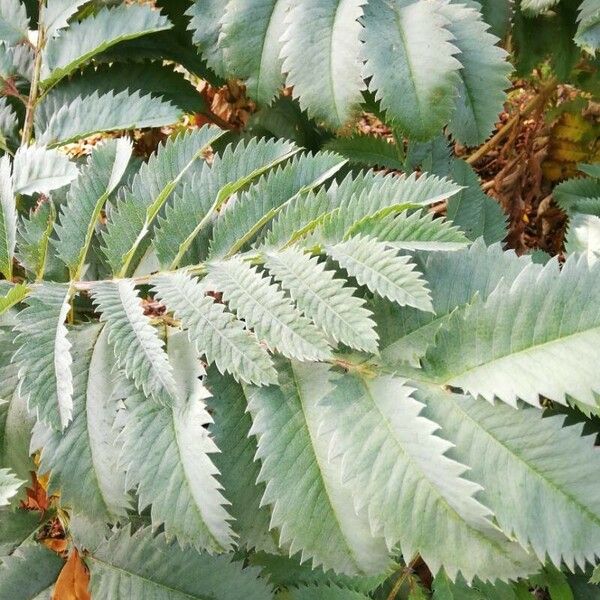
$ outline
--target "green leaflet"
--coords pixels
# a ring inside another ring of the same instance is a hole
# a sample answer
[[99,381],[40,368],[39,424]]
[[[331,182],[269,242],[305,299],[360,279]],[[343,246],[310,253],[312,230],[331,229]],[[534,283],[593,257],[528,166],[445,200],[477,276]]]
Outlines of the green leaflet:
[[324,360],[330,358],[331,350],[325,337],[295,306],[276,285],[271,283],[270,278],[266,278],[253,267],[242,261],[238,256],[227,261],[221,261],[210,264],[206,289],[222,292],[224,299],[237,314],[239,318],[244,320],[248,326],[252,327],[260,340],[264,339],[270,348],[279,352],[285,356],[302,360]]
[[115,359],[112,349],[108,344],[108,329],[95,324],[81,327],[71,333],[74,361],[72,366],[74,398],[73,421],[63,434],[44,428],[39,422],[34,429],[31,451],[41,449],[39,470],[44,473],[50,472],[49,492],[60,492],[62,505],[69,508],[76,514],[83,514],[94,524],[115,522],[125,517],[130,502],[126,493],[124,472],[117,468],[118,443],[115,426],[116,412],[115,400],[113,396],[115,389]]
[[1,557],[0,568],[0,600],[36,600],[43,597],[41,594],[50,588],[55,581],[65,562],[54,552],[39,544],[22,544],[11,555]]
[[16,44],[28,38],[29,18],[28,20],[25,5],[18,0],[2,0],[0,3],[0,39],[8,44]]
[[502,279],[507,284],[512,283],[523,269],[532,263],[529,257],[518,257],[512,252],[504,252],[498,243],[487,248],[481,238],[469,248],[454,252],[442,252],[417,256],[419,268],[430,285],[434,314],[407,307],[400,308],[392,306],[388,303],[379,302],[373,307],[379,331],[382,337],[380,346],[383,364],[396,369],[405,361],[417,367],[419,358],[423,356],[427,348],[434,343],[438,331],[457,307],[472,302],[477,294],[483,301],[493,292]]
[[132,151],[131,142],[124,137],[96,146],[86,166],[82,171],[76,183],[72,185],[67,194],[67,202],[61,207],[60,223],[54,227],[58,238],[54,243],[58,256],[68,266],[73,279],[78,280],[81,275],[100,212],[110,195],[120,182],[126,170]]
[[105,322],[108,330],[108,341],[113,349],[119,366],[124,370],[125,374],[135,382],[136,387],[161,404],[174,405],[179,393],[169,361],[157,332],[152,326],[148,317],[144,315],[139,296],[131,280],[122,279],[94,283],[91,290],[92,296],[101,313],[101,321]]
[[104,94],[94,93],[90,95],[76,98],[68,104],[61,107],[57,112],[53,112],[48,120],[44,119],[44,113],[36,113],[35,130],[37,141],[51,146],[63,145],[91,135],[100,132],[170,125],[178,121],[182,115],[181,110],[170,103],[153,97],[149,94],[144,95],[137,91],[130,94],[126,91],[117,93],[109,92]]
[[287,597],[291,600],[368,600],[369,597],[359,592],[352,591],[333,585],[322,584],[316,585],[304,586],[292,589],[288,592]]
[[147,163],[144,163],[135,176],[130,186],[121,193],[111,212],[106,231],[103,233],[104,251],[113,272],[125,276],[137,250],[144,240],[158,214],[186,173],[207,148],[223,134],[217,127],[206,126],[198,130],[190,131],[175,138],[171,138],[152,155]]
[[323,183],[335,175],[346,161],[335,154],[322,152],[313,155],[303,154],[295,157],[287,164],[269,173],[241,195],[232,206],[226,206],[215,223],[213,234],[210,244],[209,258],[221,258],[231,256],[253,241],[257,234],[296,198],[301,196],[309,190]]
[[336,128],[345,126],[357,112],[362,99],[362,92],[365,87],[362,76],[360,31],[362,27],[358,20],[362,17],[362,7],[367,0],[302,0],[291,4],[286,16],[287,27],[283,37],[283,47],[281,53],[283,60],[282,70],[287,74],[286,84],[293,87],[294,97],[299,98],[300,105],[312,117],[326,122]]
[[14,253],[16,242],[17,216],[15,197],[10,159],[5,155],[0,160],[0,273],[8,280],[12,280],[12,272]]
[[47,0],[43,16],[47,37],[52,37],[58,34],[59,30],[67,26],[70,18],[75,15],[79,8],[89,0]]
[[192,31],[192,37],[193,43],[197,46],[210,68],[214,70],[218,75],[223,76],[225,68],[223,62],[223,50],[218,44],[218,40],[221,30],[221,22],[226,6],[222,0],[194,0],[187,10],[185,14],[190,17],[189,29]]
[[117,43],[151,33],[171,28],[169,20],[151,7],[142,5],[121,5],[113,8],[104,8],[94,15],[72,24],[58,36],[49,38],[43,52],[41,77],[43,86],[50,86],[60,79],[68,75],[94,56]]
[[161,264],[173,268],[180,264],[198,236],[208,237],[212,219],[217,214],[217,210],[233,195],[250,184],[261,175],[296,153],[298,149],[292,144],[284,140],[258,140],[252,139],[248,142],[241,141],[235,147],[227,146],[223,153],[216,155],[211,165],[204,163],[201,170],[174,196],[173,200],[166,208],[164,216],[159,216],[154,239],[154,246]]
[[344,280],[334,278],[335,271],[325,270],[325,264],[299,250],[291,248],[280,252],[268,253],[265,265],[275,278],[290,295],[302,312],[336,342],[341,342],[353,348],[377,353],[378,336],[374,330],[374,322],[370,319],[371,313],[363,307],[365,301],[354,295],[355,289],[344,285]]
[[442,567],[453,579],[459,571],[470,582],[475,575],[484,580],[511,579],[534,572],[535,564],[519,547],[499,534],[488,519],[489,511],[473,497],[480,487],[462,477],[466,467],[445,456],[452,444],[433,434],[440,426],[420,415],[424,405],[413,397],[414,389],[405,380],[389,376],[381,376],[367,379],[346,375],[337,379],[335,389],[323,399],[324,411],[321,420],[321,433],[332,436],[329,457],[342,459],[343,477],[352,492],[356,509],[367,511],[372,532],[383,535],[390,549],[398,543],[404,557],[412,557],[419,552],[434,574]]
[[232,526],[239,538],[238,545],[254,551],[262,550],[272,553],[278,553],[277,531],[269,531],[271,514],[269,508],[261,504],[265,489],[265,484],[257,482],[260,470],[260,462],[255,459],[257,448],[256,438],[250,434],[252,420],[247,410],[246,396],[243,387],[228,376],[220,376],[213,367],[208,373],[207,385],[212,394],[207,400],[207,404],[214,418],[210,431],[220,451],[213,456],[213,461],[220,473],[219,479],[223,484],[225,496],[230,504],[229,511],[234,519]]
[[64,154],[60,153],[56,150],[34,145],[32,146],[21,146],[16,152],[13,165],[13,185],[15,194],[29,194],[38,193],[47,194],[51,191],[71,183],[78,175],[77,166]]
[[407,256],[398,256],[395,250],[388,249],[385,244],[367,236],[356,236],[344,242],[327,247],[326,251],[335,260],[351,275],[355,277],[359,284],[365,285],[372,291],[380,296],[385,297],[402,306],[408,305],[426,311],[433,311],[430,294],[421,275]]
[[454,37],[453,44],[457,46],[460,52],[458,56],[461,63],[460,80],[456,110],[450,120],[448,128],[456,140],[463,144],[474,146],[484,142],[490,135],[494,129],[498,114],[502,111],[506,95],[504,90],[510,86],[508,76],[513,69],[507,61],[508,54],[496,45],[498,39],[487,31],[488,27],[476,9],[453,4],[446,4],[441,12],[449,19],[448,29]]
[[520,8],[525,12],[533,14],[539,13],[547,10],[558,3],[561,0],[522,0]]
[[347,158],[351,164],[362,166],[373,167],[378,166],[393,169],[402,170],[404,166],[399,156],[398,148],[395,144],[389,143],[385,138],[378,138],[366,135],[355,135],[348,137],[344,137],[334,138],[324,144],[323,148],[329,151],[335,152]]
[[16,339],[18,347],[14,359],[18,366],[19,382],[19,394],[26,398],[29,410],[35,413],[40,420],[54,429],[63,430],[71,420],[73,408],[73,377],[71,371],[72,357],[65,322],[70,306],[71,289],[66,285],[44,283],[31,292],[26,301],[28,306],[18,314],[17,329],[19,333]]
[[[547,557],[559,568],[562,560],[573,571],[576,565],[584,569],[586,561],[593,562],[600,533],[600,494],[595,483],[600,467],[600,459],[591,450],[594,439],[582,437],[582,425],[564,427],[562,415],[544,418],[533,408],[513,409],[507,406],[492,406],[482,400],[451,393],[436,387],[421,387],[414,396],[426,404],[424,414],[443,425],[445,436],[457,446],[451,452],[457,459],[470,466],[469,476],[483,485],[480,499],[493,510],[500,526],[507,535],[515,536],[523,547],[531,547],[541,562]],[[579,465],[575,473],[570,469],[573,464]],[[544,498],[541,505],[536,498]]]
[[271,527],[279,528],[281,545],[289,549],[290,556],[301,550],[301,561],[312,558],[313,565],[352,575],[360,573],[379,573],[387,567],[390,561],[383,540],[370,534],[366,515],[363,511],[357,514],[354,510],[349,492],[341,483],[341,461],[329,455],[330,435],[321,435],[319,430],[324,414],[319,402],[330,386],[328,366],[295,362],[278,365],[279,385],[265,388],[247,387],[245,391],[253,421],[251,433],[257,436],[258,444],[257,457],[261,462],[259,481],[267,484],[262,502],[272,505]]
[[0,558],[9,555],[27,540],[33,536],[40,525],[39,517],[34,514],[30,511],[26,511],[22,509],[12,510],[9,508],[4,508],[0,510]]
[[94,600],[114,600],[118,598],[156,598],[162,600],[182,600],[214,598],[232,600],[271,600],[272,594],[269,585],[263,580],[258,579],[258,569],[250,567],[243,569],[241,563],[232,561],[229,555],[212,555],[181,550],[174,541],[167,544],[162,533],[154,538],[149,529],[140,529],[133,534],[127,528],[117,531],[105,542],[87,560],[91,573],[91,593]]
[[193,348],[184,333],[170,331],[167,340],[168,355],[179,392],[179,401],[170,407],[159,406],[136,392],[126,400],[128,415],[121,437],[123,442],[121,461],[127,472],[127,488],[136,487],[140,513],[150,505],[153,528],[163,525],[167,539],[175,537],[182,546],[189,545],[212,552],[220,552],[231,549],[233,542],[233,532],[229,523],[231,519],[224,507],[227,503],[220,491],[222,486],[215,477],[219,473],[209,455],[220,452],[205,428],[212,420],[203,401],[209,394],[199,380],[204,371],[197,359]]
[[158,275],[152,282],[157,296],[170,310],[174,311],[175,317],[182,320],[182,324],[199,355],[204,355],[209,363],[214,362],[221,373],[229,372],[238,380],[259,385],[276,383],[277,375],[268,353],[253,334],[245,329],[243,324],[227,311],[225,305],[215,302],[214,298],[205,294],[205,287],[184,273],[178,272],[172,274]]
[[462,65],[455,57],[460,51],[452,43],[453,37],[448,28],[450,23],[445,15],[445,5],[440,2],[425,2],[398,0],[387,2],[383,0],[371,0],[364,9],[364,26],[363,37],[366,60],[364,76],[372,78],[369,86],[388,118],[408,135],[417,139],[426,139],[434,136],[449,119],[454,107],[455,89],[459,82],[458,72]]
[[[456,313],[438,335],[435,347],[429,350],[424,361],[424,379],[461,388],[475,396],[480,395],[491,402],[495,397],[514,406],[519,398],[538,407],[540,395],[560,403],[566,403],[566,394],[586,404],[596,406],[594,391],[599,391],[592,351],[600,335],[599,318],[594,299],[599,284],[598,273],[599,265],[589,267],[585,258],[570,259],[559,273],[556,261],[551,261],[540,271],[538,265],[532,265],[523,271],[511,285],[501,285],[484,301],[479,300]],[[571,377],[575,371],[579,377]]]
[[260,103],[269,104],[283,85],[284,79],[281,70],[282,64],[280,56],[281,48],[281,37],[285,30],[285,15],[290,6],[290,0],[263,0],[258,3],[248,0],[237,0],[227,5],[221,20],[222,34],[219,40],[228,74],[244,80],[250,96],[257,99]]
[[18,285],[11,286],[6,294],[0,297],[0,315],[8,310],[23,300],[29,294],[29,288],[24,284],[16,284]]
[[390,207],[356,222],[346,235],[359,235],[370,236],[396,249],[412,251],[418,250],[429,251],[457,250],[466,246],[469,242],[459,229],[444,219],[434,218],[432,213],[420,211],[410,212],[401,209],[403,205],[397,207]]
[[8,506],[12,497],[16,495],[19,489],[25,482],[17,478],[11,470],[6,468],[0,468],[0,506]]
[[16,255],[18,260],[33,276],[37,280],[42,279],[49,261],[48,250],[49,242],[54,226],[56,215],[54,204],[50,202],[45,202],[35,209],[28,218],[22,218],[18,225]]
[[578,28],[574,40],[578,45],[594,55],[600,46],[600,6],[596,0],[583,0],[578,10]]

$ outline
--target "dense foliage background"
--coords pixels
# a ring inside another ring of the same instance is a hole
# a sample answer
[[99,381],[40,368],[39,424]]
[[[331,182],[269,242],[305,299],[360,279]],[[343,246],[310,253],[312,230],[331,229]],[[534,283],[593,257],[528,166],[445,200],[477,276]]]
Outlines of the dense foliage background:
[[600,163],[597,52],[600,45],[600,0],[153,0],[0,0],[0,573],[0,600],[143,599],[499,600],[600,598],[600,491],[598,351],[600,340]]

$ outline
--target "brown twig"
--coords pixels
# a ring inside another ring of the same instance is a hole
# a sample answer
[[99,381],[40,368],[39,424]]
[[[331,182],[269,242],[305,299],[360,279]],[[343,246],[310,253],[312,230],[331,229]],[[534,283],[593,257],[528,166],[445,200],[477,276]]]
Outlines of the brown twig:
[[556,87],[558,81],[552,77],[541,89],[537,95],[523,108],[514,115],[497,131],[495,135],[491,138],[466,159],[466,162],[472,165],[476,163],[509,134],[514,127],[519,123],[522,118],[543,107]]

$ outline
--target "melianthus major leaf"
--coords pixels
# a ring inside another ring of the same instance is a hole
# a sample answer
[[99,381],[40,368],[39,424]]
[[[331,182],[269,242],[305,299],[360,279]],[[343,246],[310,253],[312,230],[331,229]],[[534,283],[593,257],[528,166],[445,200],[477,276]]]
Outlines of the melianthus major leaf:
[[15,354],[14,359],[18,366],[19,392],[26,399],[29,410],[36,413],[40,420],[54,429],[63,430],[71,420],[73,409],[73,379],[71,371],[72,359],[65,321],[70,308],[70,300],[72,292],[68,285],[44,283],[32,291],[26,301],[28,306],[19,313],[16,330],[20,331],[16,341],[19,347]]
[[52,587],[58,575],[64,564],[63,560],[54,552],[39,544],[27,543],[18,547],[11,555],[1,557],[0,564],[0,599],[5,600],[34,600],[48,598]]
[[29,20],[27,16],[25,5],[18,0],[0,0],[0,40],[12,45],[28,39]]
[[152,127],[159,127],[177,122],[182,115],[181,110],[170,103],[153,97],[149,94],[143,95],[139,92],[130,93],[125,91],[117,93],[109,92],[104,94],[94,93],[88,96],[78,97],[68,104],[61,107],[58,111],[47,114],[42,110],[36,111],[35,125],[36,141],[52,146],[63,145],[91,135],[95,133],[119,130]]
[[561,1],[559,0],[522,0],[520,7],[522,11],[527,12],[531,14],[537,14],[547,10]]
[[396,124],[408,135],[417,139],[426,139],[433,136],[449,119],[454,108],[455,90],[459,82],[458,72],[462,65],[455,56],[460,52],[453,44],[453,37],[449,29],[450,22],[446,17],[443,3],[435,1],[429,2],[398,0],[370,0],[364,10],[364,27],[363,36],[366,61],[364,76],[371,78],[369,86],[388,118]]
[[68,190],[66,203],[61,206],[60,223],[54,227],[58,238],[54,243],[57,254],[69,269],[73,279],[78,280],[81,275],[100,212],[110,195],[120,182],[125,173],[132,151],[131,142],[124,137],[117,140],[110,140],[95,147],[86,165],[82,170],[77,181]]
[[44,202],[29,214],[29,218],[22,218],[18,224],[16,256],[19,262],[39,281],[43,278],[47,266],[49,241],[53,230],[56,217],[56,211],[52,202]]
[[15,155],[13,165],[13,182],[15,194],[31,194],[36,193],[47,194],[51,191],[62,187],[72,182],[78,175],[77,167],[67,156],[54,149],[50,149],[43,146],[20,146]]
[[49,86],[74,71],[97,54],[120,42],[136,38],[140,36],[168,29],[171,25],[168,19],[148,5],[129,5],[124,4],[111,8],[105,7],[95,14],[72,24],[58,36],[50,37],[43,51],[41,76],[43,86]]
[[220,491],[222,487],[215,477],[218,473],[209,455],[220,452],[205,427],[213,421],[203,400],[210,394],[199,380],[205,373],[193,348],[183,332],[170,331],[167,337],[167,351],[179,392],[179,402],[169,407],[150,402],[141,394],[135,393],[126,398],[127,416],[121,436],[123,444],[120,460],[127,472],[127,488],[136,488],[140,513],[150,505],[153,528],[163,525],[167,539],[176,538],[182,547],[189,545],[212,553],[230,550],[234,541],[234,535],[229,522],[231,518],[225,508],[227,502]]
[[506,59],[508,54],[496,45],[498,39],[487,31],[488,27],[477,10],[463,5],[447,4],[442,8],[442,12],[449,20],[448,29],[454,37],[452,42],[460,51],[458,58],[462,66],[459,72],[460,76],[456,109],[450,120],[448,128],[456,140],[463,144],[473,146],[482,143],[492,132],[499,114],[503,109],[503,105],[506,95],[504,91],[510,84],[508,77],[512,69]]
[[[600,495],[595,483],[600,467],[600,457],[593,450],[593,438],[582,436],[582,425],[564,426],[564,416],[545,417],[533,408],[514,409],[507,406],[491,406],[482,400],[455,394],[437,387],[418,387],[415,397],[426,405],[423,413],[443,424],[445,436],[456,445],[451,454],[470,467],[469,476],[483,485],[480,499],[492,509],[500,526],[507,535],[516,537],[523,547],[531,547],[541,562],[548,557],[559,569],[562,561],[573,571],[576,565],[585,570],[586,561],[595,562],[598,549],[597,543],[600,533]],[[573,463],[579,465],[575,473],[572,468]]]
[[237,314],[239,318],[244,320],[248,326],[253,328],[259,339],[264,339],[270,348],[279,352],[285,356],[302,360],[324,360],[330,357],[331,350],[325,337],[295,306],[276,285],[272,283],[270,277],[265,277],[254,268],[238,257],[224,261],[213,262],[209,266],[207,288],[222,293],[224,299]]
[[491,402],[495,397],[513,406],[520,399],[539,407],[539,395],[564,404],[568,395],[586,404],[597,406],[594,392],[600,391],[596,376],[592,348],[597,344],[599,315],[595,303],[595,291],[600,281],[598,274],[600,264],[590,267],[584,258],[568,260],[560,272],[556,261],[550,261],[541,271],[537,265],[531,265],[520,274],[511,285],[501,284],[485,301],[479,300],[455,313],[447,325],[438,335],[435,347],[430,349],[424,361],[424,374],[426,379],[461,388],[475,396],[480,395]]
[[354,512],[349,491],[341,483],[341,461],[331,458],[329,451],[330,434],[326,436],[319,434],[324,412],[318,403],[330,386],[328,366],[293,362],[278,364],[279,386],[244,388],[253,422],[251,433],[257,436],[258,444],[257,458],[261,460],[260,481],[266,484],[263,502],[272,506],[271,527],[279,528],[281,545],[289,551],[289,556],[301,551],[300,561],[311,559],[314,567],[321,565],[326,569],[349,574],[382,572],[390,562],[383,539],[370,535],[366,514]]
[[90,589],[94,600],[112,600],[116,598],[146,598],[153,597],[162,600],[181,600],[215,598],[231,600],[268,600],[272,598],[271,588],[265,581],[258,578],[258,569],[250,567],[243,568],[241,562],[234,562],[230,555],[212,555],[181,550],[174,542],[167,543],[163,534],[153,537],[149,529],[142,528],[131,534],[129,527],[115,532],[87,560],[91,575]]
[[265,490],[264,484],[258,482],[260,463],[255,458],[257,447],[256,438],[250,434],[252,420],[247,409],[246,398],[243,387],[229,376],[222,376],[213,368],[208,371],[207,385],[212,395],[207,401],[208,408],[214,416],[214,420],[209,429],[220,451],[212,459],[220,474],[219,479],[223,484],[225,496],[230,504],[229,512],[234,519],[232,526],[235,532],[239,536],[238,545],[249,550],[262,550],[272,553],[278,553],[277,531],[269,531],[271,514],[268,506],[260,504]]
[[223,131],[213,126],[206,126],[200,129],[190,131],[170,139],[151,156],[148,162],[143,164],[135,176],[130,186],[121,193],[110,213],[108,224],[103,236],[105,246],[103,250],[114,273],[122,276],[126,275],[138,249],[143,242],[163,206],[167,202],[182,179],[211,144],[223,135]]
[[48,38],[53,37],[58,34],[60,30],[67,26],[70,18],[77,12],[82,5],[86,4],[90,0],[47,0],[43,15],[46,34]]
[[287,73],[286,84],[293,87],[293,95],[299,99],[300,106],[313,118],[324,121],[337,128],[344,126],[355,115],[362,100],[362,91],[366,87],[362,78],[361,47],[360,40],[362,9],[367,0],[302,0],[291,4],[286,16],[286,30],[282,37],[283,45],[281,52],[283,59],[282,70]]
[[371,313],[363,306],[366,301],[354,295],[355,289],[344,285],[344,281],[334,277],[335,271],[325,270],[325,264],[295,248],[291,248],[280,252],[272,252],[267,255],[265,266],[291,297],[304,314],[337,343],[341,342],[352,348],[377,353],[378,337],[374,329],[375,323],[370,319]]
[[368,236],[355,236],[344,242],[326,247],[326,253],[335,260],[351,275],[355,277],[359,284],[365,285],[373,292],[403,306],[407,305],[426,311],[433,311],[430,294],[425,282],[422,278],[415,265],[408,256],[399,256],[396,251],[386,247],[384,243]]
[[24,482],[16,477],[16,476],[10,469],[4,468],[0,468],[0,506],[6,506],[10,504],[10,500],[14,497]]
[[118,364],[135,383],[136,387],[159,403],[171,406],[177,401],[178,390],[170,363],[157,332],[152,326],[148,317],[144,315],[140,299],[131,279],[96,282],[92,286],[91,291],[92,297],[101,314],[100,320],[106,323],[108,331],[108,340],[115,354]]
[[221,30],[219,41],[228,75],[230,74],[239,79],[243,79],[250,96],[265,104],[269,104],[282,87],[284,82],[284,77],[281,71],[282,62],[280,56],[282,44],[280,40],[285,30],[285,19],[286,11],[289,7],[289,0],[264,0],[259,3],[248,0],[236,0],[225,5],[220,22]]
[[181,320],[189,338],[199,355],[204,355],[209,364],[214,362],[221,373],[229,372],[238,380],[258,385],[274,384],[277,380],[276,372],[268,353],[261,345],[256,337],[232,314],[227,311],[225,305],[216,302],[214,298],[206,294],[206,287],[183,272],[156,276],[152,282],[158,298],[167,305],[168,309],[173,311],[176,318]]
[[600,47],[600,4],[595,0],[583,0],[578,10],[578,28],[574,39],[577,44],[592,54],[595,54]]
[[159,216],[153,243],[161,264],[175,268],[184,258],[198,236],[208,237],[216,211],[229,199],[261,175],[296,153],[298,149],[290,142],[283,140],[260,140],[252,139],[248,142],[242,141],[234,147],[228,145],[222,154],[217,154],[214,158],[212,164],[204,163],[201,170],[175,195],[172,202],[166,206],[164,216]]
[[130,506],[130,501],[126,493],[124,472],[117,467],[117,462],[119,446],[115,427],[116,407],[114,398],[116,378],[114,353],[108,342],[108,328],[94,324],[79,327],[71,332],[73,363],[73,421],[62,434],[48,429],[38,422],[34,430],[31,451],[41,450],[39,468],[42,473],[50,473],[48,484],[49,493],[59,492],[62,505],[72,510],[74,514],[83,515],[95,524],[119,521],[125,517]]
[[473,497],[480,487],[462,477],[466,467],[444,455],[452,445],[433,433],[440,427],[421,415],[424,405],[413,397],[414,389],[405,380],[386,375],[373,378],[345,375],[337,380],[335,389],[323,399],[324,413],[321,420],[321,433],[331,435],[330,457],[342,460],[343,477],[352,491],[357,511],[366,510],[372,532],[385,537],[388,547],[393,548],[398,542],[404,557],[412,557],[419,552],[434,574],[442,567],[454,579],[459,571],[470,581],[475,575],[484,580],[511,579],[531,573],[536,566],[519,547],[499,534],[488,518],[490,511]]

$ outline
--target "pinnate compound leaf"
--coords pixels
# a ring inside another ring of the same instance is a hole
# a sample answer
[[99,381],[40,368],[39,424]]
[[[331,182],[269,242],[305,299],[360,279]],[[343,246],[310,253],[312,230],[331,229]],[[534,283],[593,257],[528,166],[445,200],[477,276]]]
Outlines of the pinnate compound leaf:
[[152,326],[148,317],[144,315],[140,299],[131,280],[122,279],[94,283],[91,290],[92,296],[101,314],[100,320],[106,323],[108,331],[108,340],[115,354],[118,364],[135,383],[136,387],[161,404],[170,405],[175,403],[178,393],[171,366],[157,332]]
[[114,353],[108,343],[108,328],[95,324],[74,329],[71,334],[74,360],[72,366],[74,394],[73,421],[63,434],[47,430],[38,422],[35,427],[32,443],[32,451],[41,449],[39,469],[44,473],[50,472],[48,487],[49,493],[60,492],[62,505],[71,509],[75,514],[83,515],[93,523],[98,524],[116,521],[125,516],[130,504],[125,488],[125,475],[117,466],[118,447],[115,427],[116,407],[113,395],[116,375]]
[[170,332],[167,339],[168,355],[180,393],[179,401],[172,406],[161,406],[149,401],[139,393],[131,395],[126,401],[128,412],[127,420],[121,436],[123,440],[121,463],[126,467],[128,488],[136,487],[140,513],[151,504],[151,515],[154,529],[163,524],[167,539],[175,537],[182,546],[190,545],[213,553],[231,549],[234,537],[228,520],[232,520],[223,506],[227,503],[220,491],[222,486],[215,477],[218,472],[209,456],[219,451],[205,426],[213,421],[203,401],[209,394],[198,378],[205,374],[192,347],[184,332]]
[[77,181],[68,190],[66,203],[62,205],[59,224],[54,227],[58,238],[54,243],[58,256],[67,265],[74,279],[79,279],[101,210],[112,192],[120,182],[126,170],[132,151],[131,142],[124,137],[117,140],[110,140],[95,147],[86,165],[82,170]]
[[596,406],[595,392],[600,391],[593,350],[600,338],[600,314],[594,299],[600,283],[600,264],[589,266],[585,257],[571,257],[560,272],[556,261],[550,261],[541,271],[538,265],[531,265],[521,273],[511,285],[500,285],[484,302],[480,299],[456,313],[438,336],[435,347],[430,349],[424,361],[425,377],[430,380],[460,388],[475,396],[480,395],[491,402],[495,397],[515,407],[518,399],[539,407],[539,395],[565,405],[567,395],[591,406]]
[[116,93],[110,92],[103,94],[94,93],[88,96],[78,97],[68,104],[63,106],[56,112],[50,114],[48,119],[40,112],[35,121],[36,138],[38,142],[53,146],[66,144],[90,136],[95,133],[119,130],[152,127],[159,127],[177,122],[182,115],[182,111],[170,103],[136,91],[131,94],[127,91]]
[[287,75],[286,84],[293,87],[293,96],[299,98],[300,105],[312,117],[326,122],[336,128],[344,126],[354,115],[362,100],[362,91],[365,87],[362,77],[361,50],[360,34],[362,27],[359,22],[365,0],[302,0],[292,4],[286,16],[287,28],[283,37],[282,55],[284,59],[282,69]]
[[241,563],[232,561],[231,555],[212,555],[181,550],[175,541],[168,543],[163,534],[153,537],[150,529],[140,529],[133,534],[126,528],[115,532],[87,560],[91,573],[91,592],[94,600],[113,600],[117,598],[154,598],[162,600],[205,600],[209,598],[228,600],[272,600],[272,590],[265,581],[258,578],[258,569],[250,567],[243,568]]
[[302,360],[326,360],[331,354],[331,350],[323,334],[310,323],[276,285],[272,283],[270,277],[265,277],[251,266],[237,256],[229,260],[214,262],[209,265],[208,288],[221,292],[231,308],[235,310],[239,318],[244,320],[248,326],[253,328],[259,339],[264,339],[271,349],[276,350],[285,356]]
[[13,182],[15,194],[29,194],[38,193],[47,194],[51,191],[71,183],[78,175],[77,166],[65,155],[56,150],[40,146],[34,145],[30,146],[22,146],[16,151],[13,167]]
[[0,160],[0,273],[8,280],[12,279],[12,271],[14,254],[16,242],[17,218],[16,202],[10,160],[6,154]]
[[33,290],[26,300],[28,306],[18,314],[17,329],[19,333],[16,339],[18,347],[13,360],[18,364],[19,384],[19,393],[26,399],[29,410],[36,413],[39,420],[57,430],[63,430],[71,420],[73,409],[73,377],[71,371],[72,359],[65,321],[70,308],[71,291],[67,285],[44,283]]
[[425,282],[419,272],[415,270],[415,264],[406,256],[398,256],[395,250],[387,248],[385,244],[367,236],[356,236],[344,242],[327,247],[326,251],[335,260],[351,275],[355,277],[359,284],[365,285],[372,291],[380,296],[385,297],[402,306],[411,306],[429,312],[433,311],[430,294]]
[[105,245],[104,252],[114,273],[125,275],[139,246],[143,241],[161,209],[171,196],[180,181],[208,147],[224,133],[214,126],[206,126],[198,130],[189,131],[169,140],[156,151],[140,169],[132,181],[131,186],[122,192],[111,213],[103,239]]
[[257,436],[258,444],[257,458],[262,462],[259,481],[267,484],[263,501],[272,507],[271,527],[279,528],[281,545],[288,548],[290,556],[300,551],[301,562],[312,558],[312,565],[352,575],[361,573],[374,574],[384,570],[390,563],[383,539],[371,536],[365,512],[356,514],[348,489],[342,485],[340,460],[329,456],[330,435],[321,435],[319,430],[324,414],[319,402],[330,387],[328,366],[294,362],[278,364],[279,386],[261,387],[247,387],[245,391],[253,421],[251,433]]
[[41,77],[44,85],[49,85],[71,73],[94,56],[120,42],[167,29],[171,26],[169,20],[148,5],[127,5],[123,4],[112,8],[105,7],[94,15],[72,24],[58,36],[49,38],[43,52]]
[[370,312],[364,307],[365,301],[354,295],[355,289],[344,285],[344,281],[334,277],[335,271],[325,270],[325,264],[295,248],[291,248],[280,252],[272,252],[267,255],[266,266],[275,278],[290,295],[300,310],[331,338],[336,342],[341,342],[350,347],[376,353],[378,337],[374,329],[375,324],[370,318]]
[[[417,390],[416,397],[427,405],[423,413],[443,425],[444,435],[456,445],[452,452],[453,456],[470,466],[469,476],[483,485],[480,499],[494,511],[498,523],[506,534],[514,537],[525,547],[531,547],[542,563],[548,557],[559,569],[562,561],[572,570],[577,566],[584,568],[586,561],[594,562],[598,552],[597,541],[600,534],[600,493],[595,483],[596,475],[600,470],[600,458],[593,449],[593,438],[582,436],[582,425],[564,426],[564,416],[543,417],[539,411],[531,407],[515,410],[507,406],[492,406],[480,400],[452,393],[437,387],[422,386]],[[575,473],[572,468],[573,463],[579,465]]]
[[268,353],[251,332],[245,329],[243,323],[237,320],[234,315],[228,312],[224,304],[217,303],[214,298],[205,294],[205,287],[183,272],[156,276],[152,282],[157,296],[174,314],[176,318],[181,320],[190,340],[194,344],[198,354],[204,355],[209,363],[214,363],[221,373],[231,373],[237,380],[258,385],[274,384],[277,380],[276,372]]
[[413,397],[414,389],[405,380],[389,376],[366,378],[345,375],[337,380],[335,389],[325,397],[321,431],[332,436],[330,456],[342,459],[343,476],[353,493],[356,509],[367,511],[372,532],[384,535],[390,549],[399,543],[403,556],[421,555],[434,574],[442,567],[454,579],[459,571],[470,581],[475,575],[483,580],[509,579],[530,573],[535,567],[520,548],[500,535],[488,519],[490,511],[473,497],[481,487],[463,478],[466,467],[444,455],[452,445],[435,434],[439,426],[421,415],[424,405]]
[[16,44],[28,39],[28,35],[29,21],[24,3],[17,0],[0,0],[0,40],[9,44]]
[[453,37],[448,27],[450,23],[445,14],[443,2],[434,1],[428,2],[399,0],[370,0],[364,10],[364,27],[363,34],[366,62],[364,75],[371,78],[369,86],[388,118],[395,123],[408,135],[417,139],[426,139],[432,137],[448,122],[455,105],[455,91],[459,81],[458,71],[462,64],[454,57],[460,52],[453,44]]
[[0,564],[0,599],[5,600],[31,600],[44,599],[43,593],[49,591],[64,564],[63,560],[54,552],[39,544],[27,543],[18,547],[11,555],[2,557]]
[[0,506],[6,506],[10,504],[10,500],[15,496],[24,482],[16,477],[16,476],[10,469],[4,468],[0,468]]

